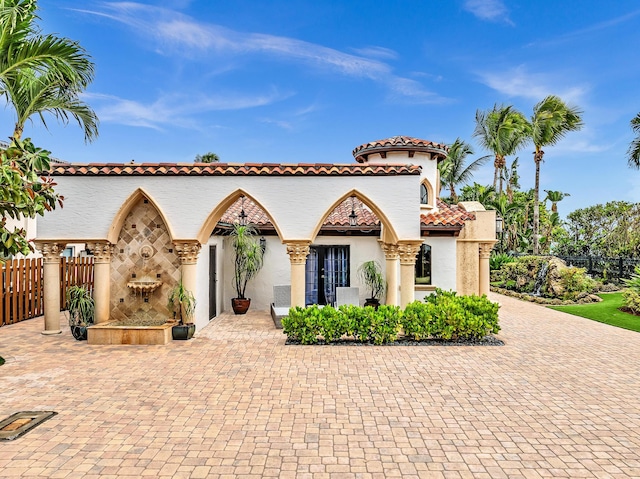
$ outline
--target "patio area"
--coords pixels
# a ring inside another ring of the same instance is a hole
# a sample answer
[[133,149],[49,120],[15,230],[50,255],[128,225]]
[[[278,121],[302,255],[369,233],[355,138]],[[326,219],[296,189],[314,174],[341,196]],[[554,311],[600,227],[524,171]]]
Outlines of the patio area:
[[640,477],[640,335],[502,296],[491,296],[502,304],[500,314],[504,346],[467,347],[351,346],[284,346],[285,336],[274,327],[268,312],[252,312],[243,317],[222,314],[190,340],[161,346],[91,346],[73,339],[61,315],[63,335],[42,336],[42,318],[0,328],[0,354],[8,361],[0,369],[0,420],[18,411],[51,410],[59,413],[15,441],[0,443],[0,477],[94,478],[99,477],[246,478],[256,477],[307,478],[435,478]]

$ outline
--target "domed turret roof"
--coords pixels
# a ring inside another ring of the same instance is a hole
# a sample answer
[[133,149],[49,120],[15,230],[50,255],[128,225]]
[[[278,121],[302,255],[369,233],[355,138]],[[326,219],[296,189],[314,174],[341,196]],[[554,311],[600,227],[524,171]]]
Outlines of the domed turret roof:
[[375,153],[385,153],[391,151],[408,151],[413,152],[417,151],[422,152],[429,153],[439,159],[446,157],[449,148],[444,144],[437,143],[427,140],[420,139],[407,136],[395,136],[385,139],[366,143],[355,148],[352,153],[357,162],[364,163],[368,161],[368,155]]

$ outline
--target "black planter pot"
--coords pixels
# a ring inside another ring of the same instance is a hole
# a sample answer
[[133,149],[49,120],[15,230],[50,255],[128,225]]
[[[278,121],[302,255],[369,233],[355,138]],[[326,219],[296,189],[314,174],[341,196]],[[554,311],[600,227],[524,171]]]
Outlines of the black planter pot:
[[195,326],[194,322],[189,324],[184,324],[176,325],[172,327],[172,340],[187,340],[192,338],[195,332]]
[[79,326],[73,325],[71,327],[70,325],[71,332],[73,336],[76,340],[87,340],[87,327],[83,326]]
[[232,298],[231,301],[233,310],[236,315],[242,314],[246,314],[246,313],[250,306],[251,299],[243,298]]
[[380,304],[379,300],[376,298],[367,298],[364,304],[365,308],[367,306],[371,306],[375,308],[377,310]]

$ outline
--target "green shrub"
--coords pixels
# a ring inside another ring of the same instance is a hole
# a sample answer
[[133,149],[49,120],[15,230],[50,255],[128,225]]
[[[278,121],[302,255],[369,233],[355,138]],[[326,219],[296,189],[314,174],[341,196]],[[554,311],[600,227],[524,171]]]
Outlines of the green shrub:
[[497,253],[493,252],[490,257],[490,270],[492,271],[499,270],[505,264],[515,262],[516,258],[506,253]]
[[640,266],[636,266],[634,269],[634,273],[631,275],[630,279],[624,279],[622,280],[626,286],[628,288],[636,293],[640,294]]
[[570,267],[560,271],[560,283],[564,289],[564,299],[573,299],[580,293],[590,293],[594,291],[596,287],[596,281],[588,277],[585,273],[586,269],[574,267]]
[[631,288],[626,288],[628,289],[623,290],[622,294],[624,301],[624,306],[630,311],[634,314],[640,315],[640,292],[637,291]]
[[498,304],[490,302],[485,296],[457,296],[455,292],[436,290],[436,294],[427,297],[424,303],[416,301],[408,305],[403,312],[398,306],[381,305],[377,310],[373,307],[343,306],[336,310],[330,306],[320,308],[316,305],[306,308],[295,307],[290,309],[288,316],[282,319],[283,331],[290,339],[305,344],[317,344],[322,337],[327,344],[345,337],[350,337],[359,342],[367,342],[379,345],[395,341],[402,329],[407,336],[419,341],[431,338],[450,340],[461,339],[480,339],[490,333],[496,333],[501,329],[498,325]]
[[296,307],[290,308],[289,313],[286,317],[282,318],[283,331],[290,339],[298,341],[303,344],[316,344],[318,341],[318,337],[321,333],[320,325],[321,319],[320,309],[316,304],[307,308]]

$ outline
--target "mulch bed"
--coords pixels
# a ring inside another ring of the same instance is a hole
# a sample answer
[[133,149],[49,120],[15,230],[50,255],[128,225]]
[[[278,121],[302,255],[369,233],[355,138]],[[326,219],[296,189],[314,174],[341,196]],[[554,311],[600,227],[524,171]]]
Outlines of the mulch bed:
[[[492,335],[489,335],[484,338],[477,340],[472,339],[466,340],[454,340],[430,339],[418,341],[408,338],[403,338],[381,345],[376,345],[371,342],[361,342],[348,339],[342,339],[328,343],[321,340],[322,341],[309,346],[503,346],[505,342]],[[285,345],[300,345],[302,344],[298,341],[287,338]]]

